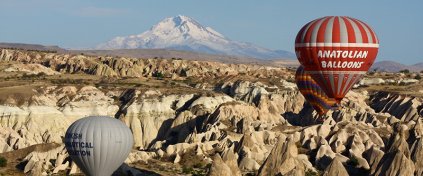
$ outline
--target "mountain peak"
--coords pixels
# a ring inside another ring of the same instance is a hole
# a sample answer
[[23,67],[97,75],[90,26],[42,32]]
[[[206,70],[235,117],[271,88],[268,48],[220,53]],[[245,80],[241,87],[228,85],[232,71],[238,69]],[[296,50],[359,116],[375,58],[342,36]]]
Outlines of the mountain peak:
[[[177,15],[179,16],[170,17],[166,18],[161,21],[156,25],[155,26],[163,24],[171,24],[174,26],[172,27],[177,27],[183,25],[185,23],[199,23],[197,22],[193,19],[189,17],[182,15]],[[153,27],[154,29],[154,26]]]
[[286,55],[279,51],[275,51],[242,42],[232,41],[210,27],[205,27],[191,17],[180,15],[166,18],[150,28],[151,29],[140,34],[123,37],[117,37],[105,43],[101,44],[96,47],[98,49],[125,49],[148,48],[153,48],[185,50],[213,54],[219,54],[240,56],[266,59],[275,58],[291,58],[292,54]]
[[187,21],[194,21],[193,19],[187,16],[182,15],[178,15],[174,17],[172,17],[172,18],[175,23],[180,24]]
[[[201,39],[205,37],[210,37],[210,35],[214,35],[214,37],[220,37],[225,38],[220,34],[211,29],[211,28],[202,26],[202,25],[195,20],[189,17],[181,15],[178,15],[178,16],[166,18],[158,23],[158,24],[153,26],[153,27],[149,30],[158,35],[181,35],[185,37],[186,38],[188,37],[192,37],[197,39]],[[209,31],[210,28],[211,30]]]

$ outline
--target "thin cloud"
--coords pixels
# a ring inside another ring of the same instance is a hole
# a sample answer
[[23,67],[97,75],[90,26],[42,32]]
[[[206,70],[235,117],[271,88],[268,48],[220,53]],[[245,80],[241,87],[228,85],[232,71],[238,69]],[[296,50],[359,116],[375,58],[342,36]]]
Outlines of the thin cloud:
[[108,8],[98,7],[83,7],[74,12],[74,15],[85,17],[104,17],[120,15],[127,14],[129,11],[125,9]]

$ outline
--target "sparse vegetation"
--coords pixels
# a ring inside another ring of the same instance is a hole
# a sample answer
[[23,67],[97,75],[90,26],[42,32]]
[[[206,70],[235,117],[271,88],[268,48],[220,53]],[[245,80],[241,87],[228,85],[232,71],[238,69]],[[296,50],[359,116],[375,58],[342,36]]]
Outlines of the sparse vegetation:
[[163,73],[159,71],[156,71],[151,75],[157,79],[162,80],[164,78],[164,74]]
[[90,85],[90,84],[89,80],[77,79],[53,79],[55,80],[51,80],[52,85],[53,84],[60,85],[72,84],[73,85]]
[[183,173],[186,174],[191,174],[193,176],[203,176],[207,174],[205,172],[201,170],[197,170],[191,167],[183,167],[182,170]]
[[309,169],[307,171],[306,169],[305,176],[319,176],[320,174],[319,173]]
[[416,78],[414,79],[421,80],[421,78],[422,78],[420,74],[418,74],[414,77]]
[[7,165],[7,159],[1,156],[0,157],[0,167],[6,167]]
[[356,166],[359,164],[357,159],[355,157],[351,157],[347,162],[347,164],[355,167]]
[[182,170],[183,173],[186,174],[190,174],[195,170],[191,167],[183,167]]
[[193,165],[194,168],[203,168],[207,166],[208,165],[204,165],[204,163],[200,162]]
[[5,48],[0,48],[1,49],[15,50],[20,51],[36,52],[51,53],[57,53],[57,51],[53,50],[44,50],[30,49],[26,49],[11,47],[3,47]]
[[47,73],[41,72],[37,73],[39,74],[31,74],[25,73],[22,75],[22,79],[34,79],[43,78],[48,75],[45,74]]
[[376,68],[374,69],[368,73],[370,74],[368,75],[375,75],[375,73],[379,70]]
[[410,73],[410,70],[406,69],[398,71],[401,73],[407,74]]

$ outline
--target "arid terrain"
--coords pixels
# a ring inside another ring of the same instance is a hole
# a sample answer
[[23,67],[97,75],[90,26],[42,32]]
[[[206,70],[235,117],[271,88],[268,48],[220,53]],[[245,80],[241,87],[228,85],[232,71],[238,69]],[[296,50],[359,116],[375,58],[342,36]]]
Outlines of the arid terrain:
[[63,143],[63,137],[68,126],[77,119],[91,115],[105,115],[117,118],[126,123],[132,130],[135,144],[131,153],[115,175],[206,175],[215,176],[260,175],[264,176],[273,175],[309,176],[320,175],[330,176],[361,175],[393,176],[423,175],[423,88],[422,73],[370,73],[348,93],[339,109],[328,112],[326,119],[321,125],[316,122],[317,115],[299,92],[294,82],[295,69],[285,66],[280,60],[273,66],[248,63],[234,63],[178,58],[169,59],[153,58],[135,58],[106,55],[67,53],[18,49],[0,49],[0,156],[7,159],[7,165],[0,168],[0,175],[83,175],[68,155]]

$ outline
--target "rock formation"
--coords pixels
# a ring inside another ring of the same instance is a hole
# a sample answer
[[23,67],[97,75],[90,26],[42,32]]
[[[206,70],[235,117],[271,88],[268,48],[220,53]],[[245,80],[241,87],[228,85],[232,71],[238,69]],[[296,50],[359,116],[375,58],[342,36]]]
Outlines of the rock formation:
[[[82,117],[92,115],[106,115],[120,119],[132,130],[134,138],[134,149],[118,172],[122,174],[129,173],[157,172],[164,175],[187,174],[232,175],[311,175],[320,173],[324,175],[422,175],[423,127],[422,119],[423,107],[421,97],[381,91],[373,91],[362,88],[350,91],[341,103],[341,108],[328,111],[322,124],[317,123],[318,116],[292,84],[293,71],[285,68],[278,68],[255,65],[225,64],[214,62],[161,59],[143,59],[73,55],[19,50],[1,49],[0,62],[4,64],[0,69],[19,78],[26,74],[33,73],[48,79],[68,76],[72,74],[92,76],[96,79],[124,80],[131,79],[154,86],[104,84],[91,83],[87,84],[36,84],[26,87],[23,93],[8,93],[23,86],[19,85],[1,85],[0,93],[0,155],[9,156],[22,155],[12,158],[14,166],[10,167],[24,174],[41,175],[68,173],[73,174],[80,173],[77,167],[69,158],[62,141],[66,128],[74,121]],[[35,146],[53,146],[43,150],[35,150]],[[164,79],[150,79],[160,74]],[[10,65],[11,61],[19,64],[14,66]],[[164,83],[156,87],[155,82]]]
[[296,146],[294,141],[290,138],[286,139],[283,137],[279,137],[278,142],[272,150],[267,158],[263,164],[258,171],[258,175],[278,175],[276,174],[284,175],[296,169],[295,173],[301,173],[301,175],[304,175],[305,167],[303,163],[298,159],[298,150]]
[[338,157],[335,157],[328,167],[325,170],[323,176],[347,176],[349,175],[345,168],[341,162]]

